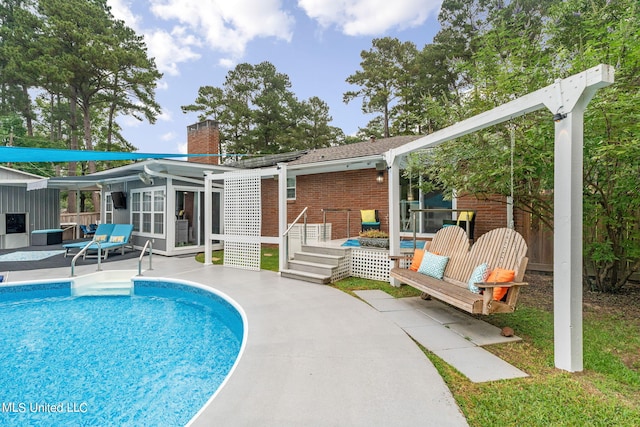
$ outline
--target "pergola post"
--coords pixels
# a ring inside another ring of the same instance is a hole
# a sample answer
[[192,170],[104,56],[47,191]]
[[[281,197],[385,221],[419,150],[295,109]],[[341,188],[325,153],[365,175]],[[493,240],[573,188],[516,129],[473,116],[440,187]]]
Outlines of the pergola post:
[[289,238],[283,234],[287,231],[287,220],[288,216],[287,209],[287,168],[286,163],[280,163],[277,165],[278,173],[278,218],[279,229],[278,233],[279,243],[279,272],[288,268],[288,263],[286,245],[289,243],[284,240]]
[[[388,165],[388,180],[389,206],[389,233],[390,237],[389,248],[391,257],[400,255],[400,183],[400,175],[399,158],[397,158],[392,163]],[[394,278],[390,278],[390,284],[399,287],[400,285],[399,281]],[[392,260],[388,261],[392,264]]]
[[212,208],[212,202],[213,178],[210,173],[205,173],[204,186],[204,207],[205,211],[204,220],[204,233],[205,237],[204,242],[204,248],[205,258],[204,265],[212,265],[212,241],[211,237],[212,231],[212,219],[213,215]]
[[583,367],[582,288],[582,232],[583,150],[583,108],[574,108],[565,119],[555,124],[554,171],[554,265],[553,270],[554,292],[554,358],[556,367],[572,372],[582,371]]

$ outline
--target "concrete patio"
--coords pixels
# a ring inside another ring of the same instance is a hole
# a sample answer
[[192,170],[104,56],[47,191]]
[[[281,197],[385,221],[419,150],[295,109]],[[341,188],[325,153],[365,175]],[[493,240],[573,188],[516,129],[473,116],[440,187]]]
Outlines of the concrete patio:
[[[144,276],[165,277],[193,281],[212,286],[227,294],[244,308],[248,321],[248,342],[239,364],[227,383],[215,398],[193,422],[194,426],[222,425],[229,426],[413,426],[419,425],[462,426],[468,425],[449,390],[434,367],[406,333],[384,314],[369,305],[334,288],[283,278],[271,271],[254,272],[215,266],[202,266],[191,257],[185,258],[154,256],[154,270],[145,272]],[[68,277],[70,268],[10,271],[10,282]],[[137,259],[125,259],[106,263],[103,270],[137,270]],[[81,265],[75,271],[80,275],[95,272],[95,265]]]

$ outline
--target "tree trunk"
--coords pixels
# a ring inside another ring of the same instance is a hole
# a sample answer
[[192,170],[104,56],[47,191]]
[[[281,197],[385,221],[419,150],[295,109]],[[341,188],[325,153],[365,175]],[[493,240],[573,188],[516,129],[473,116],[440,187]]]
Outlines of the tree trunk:
[[[69,101],[70,115],[70,149],[74,150],[78,149],[77,120],[77,97],[74,89],[72,87]],[[67,212],[72,213],[76,213],[76,195],[74,191],[69,191],[68,195]],[[76,176],[76,162],[69,162],[68,172],[68,176]]]
[[[91,125],[90,108],[89,99],[83,99],[83,127],[84,133],[85,151],[93,151],[92,132]],[[95,211],[99,211],[100,201],[100,197],[98,193],[94,191],[92,194],[92,199]],[[96,161],[88,161],[88,173],[92,174],[96,172]]]

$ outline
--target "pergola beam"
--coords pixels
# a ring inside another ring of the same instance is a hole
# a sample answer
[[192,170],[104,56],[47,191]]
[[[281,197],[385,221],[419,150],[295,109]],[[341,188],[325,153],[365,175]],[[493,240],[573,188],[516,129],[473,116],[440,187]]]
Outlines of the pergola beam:
[[[390,196],[399,192],[399,166],[404,157],[415,151],[431,147],[546,107],[554,114],[559,113],[565,118],[555,124],[554,195],[554,345],[555,367],[575,373],[583,369],[582,302],[582,225],[583,155],[583,118],[586,107],[597,90],[614,83],[614,68],[609,65],[601,64],[590,69],[564,79],[558,79],[551,85],[402,146],[386,153],[387,164],[390,168],[389,191]],[[399,255],[399,227],[390,226],[390,255]],[[389,196],[390,223],[395,224],[399,217],[399,206],[398,197]]]

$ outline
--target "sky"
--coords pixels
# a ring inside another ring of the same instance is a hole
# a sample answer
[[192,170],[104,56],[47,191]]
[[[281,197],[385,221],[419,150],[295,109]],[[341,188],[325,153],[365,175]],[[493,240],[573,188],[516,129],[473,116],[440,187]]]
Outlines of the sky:
[[155,153],[186,153],[187,126],[199,122],[197,113],[183,114],[180,107],[194,102],[199,88],[206,85],[221,87],[228,72],[240,63],[257,64],[264,61],[270,61],[279,72],[289,76],[293,93],[302,101],[315,95],[327,103],[333,120],[330,124],[340,128],[348,135],[353,135],[376,116],[362,113],[360,98],[345,104],[342,99],[345,92],[356,88],[346,83],[346,78],[360,69],[360,52],[371,50],[373,38],[394,37],[403,42],[411,41],[420,49],[432,41],[439,28],[437,17],[442,0],[124,0],[107,0],[114,16],[122,20],[144,38],[149,56],[155,58],[156,64],[163,77],[158,84],[156,98],[163,111],[154,125],[128,117],[118,117],[125,138],[142,152]]

